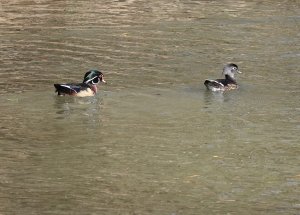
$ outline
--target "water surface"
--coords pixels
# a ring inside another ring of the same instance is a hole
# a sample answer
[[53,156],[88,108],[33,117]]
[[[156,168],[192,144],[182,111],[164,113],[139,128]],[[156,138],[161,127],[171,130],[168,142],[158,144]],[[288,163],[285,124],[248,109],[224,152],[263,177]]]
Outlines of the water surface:
[[[300,111],[299,94],[299,42],[300,4],[296,1],[174,1],[101,1],[34,1],[21,0],[0,2],[0,135],[0,214],[170,214],[298,214],[300,209],[299,194],[300,167],[299,152]],[[85,72],[91,68],[102,69],[108,84],[100,86],[100,91],[95,97],[83,98],[57,97],[54,92],[53,83],[72,81],[81,81]],[[221,77],[222,66],[228,62],[237,63],[243,73],[237,77],[241,86],[239,90],[222,94],[207,92],[203,84],[204,79]]]

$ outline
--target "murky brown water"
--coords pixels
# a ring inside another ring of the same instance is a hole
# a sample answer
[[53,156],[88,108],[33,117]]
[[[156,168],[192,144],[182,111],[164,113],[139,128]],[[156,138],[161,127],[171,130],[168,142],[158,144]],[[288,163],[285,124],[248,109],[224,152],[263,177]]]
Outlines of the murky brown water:
[[[135,0],[109,1],[9,0],[2,0],[0,4],[0,169],[0,214],[161,214],[172,215],[195,214],[300,214],[300,169],[299,149],[300,116],[299,83],[300,5],[298,1],[198,1],[188,0],[171,2],[166,0],[142,1]],[[91,68],[102,69],[108,82],[94,98],[55,97],[53,83],[68,81],[81,81],[83,74]],[[241,87],[238,91],[222,94],[206,92],[203,82],[205,78],[220,78],[223,65],[228,62],[237,63],[243,73],[237,77]]]

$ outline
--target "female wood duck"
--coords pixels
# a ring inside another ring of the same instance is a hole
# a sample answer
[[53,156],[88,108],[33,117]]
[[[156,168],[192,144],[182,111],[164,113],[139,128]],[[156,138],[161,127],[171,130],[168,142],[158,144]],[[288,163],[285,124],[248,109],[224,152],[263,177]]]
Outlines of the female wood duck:
[[220,79],[212,80],[206,79],[204,83],[208,90],[215,91],[225,91],[229,90],[238,89],[239,87],[234,77],[235,74],[237,73],[241,73],[239,70],[237,65],[232,63],[229,64],[227,64],[223,69],[223,73],[221,74],[225,75],[225,79]]
[[82,97],[90,96],[94,96],[97,92],[97,87],[96,85],[100,82],[106,83],[103,76],[102,72],[101,72],[97,70],[89,70],[84,76],[83,82],[81,83],[73,84],[75,83],[63,84],[54,84],[54,86],[58,95],[68,95]]

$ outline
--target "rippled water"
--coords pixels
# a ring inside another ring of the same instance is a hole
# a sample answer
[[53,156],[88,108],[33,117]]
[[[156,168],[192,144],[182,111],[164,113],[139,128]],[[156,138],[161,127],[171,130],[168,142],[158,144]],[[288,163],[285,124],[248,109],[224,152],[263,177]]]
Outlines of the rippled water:
[[[196,214],[299,214],[300,208],[300,162],[299,158],[300,106],[299,98],[300,88],[299,43],[300,6],[298,1],[197,1],[193,0],[175,1],[146,1],[132,0],[107,1],[11,0],[2,0],[0,4],[0,164],[0,214],[167,214],[171,215]],[[85,72],[91,68],[102,69],[108,84],[100,86],[100,92],[93,98],[56,97],[52,83],[72,81],[81,81]],[[207,92],[203,84],[204,79],[221,77],[222,66],[228,62],[237,63],[243,73],[238,76],[239,90],[221,94]]]

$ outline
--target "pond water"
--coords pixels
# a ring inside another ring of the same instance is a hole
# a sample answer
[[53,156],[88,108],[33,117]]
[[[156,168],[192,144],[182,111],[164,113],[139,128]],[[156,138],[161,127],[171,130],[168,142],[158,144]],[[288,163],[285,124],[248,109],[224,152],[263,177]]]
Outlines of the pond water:
[[[0,214],[163,214],[168,215],[205,214],[300,214],[300,146],[300,84],[299,48],[300,40],[300,5],[298,1],[205,1],[185,0],[172,2],[164,0],[145,1],[139,0],[100,1],[18,0],[5,0],[0,2],[0,164]],[[57,97],[54,92],[53,83],[81,81],[85,72],[90,69],[101,69],[108,84],[99,86],[100,90],[96,96],[87,98]],[[207,92],[203,83],[206,78],[220,78],[223,65],[229,62],[235,62],[243,73],[237,77],[241,89],[223,94]]]

